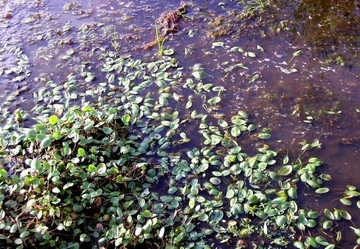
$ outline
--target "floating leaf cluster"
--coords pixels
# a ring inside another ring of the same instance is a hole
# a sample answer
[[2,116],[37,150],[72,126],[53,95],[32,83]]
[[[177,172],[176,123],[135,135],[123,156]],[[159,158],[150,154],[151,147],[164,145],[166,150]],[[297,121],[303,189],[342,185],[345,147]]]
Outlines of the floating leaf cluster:
[[[80,67],[80,74],[70,74],[64,82],[48,81],[34,96],[37,102],[30,114],[19,111],[13,117],[9,111],[0,133],[0,194],[1,244],[19,248],[32,247],[78,248],[88,246],[111,248],[115,247],[126,248],[146,245],[153,248],[222,248],[226,245],[234,247],[278,248],[292,246],[299,248],[334,248],[341,240],[341,232],[335,225],[342,220],[352,221],[351,213],[339,208],[327,208],[321,213],[299,203],[300,189],[309,188],[313,194],[325,194],[331,190],[323,184],[332,178],[326,174],[320,174],[318,169],[323,163],[319,158],[309,156],[308,151],[320,148],[321,144],[318,140],[302,143],[299,153],[293,159],[288,154],[284,157],[265,143],[272,136],[269,127],[258,131],[246,111],[238,110],[229,118],[221,113],[222,95],[226,89],[207,81],[206,72],[199,63],[188,69],[181,68],[176,58],[165,56],[159,60],[147,62],[127,56],[120,57],[105,49],[100,51],[102,60],[99,74],[92,67]],[[359,207],[358,192],[354,186],[348,186],[339,202],[349,206],[354,199]],[[26,126],[22,121],[33,116],[33,126]],[[359,230],[353,223],[351,228],[359,237]],[[323,232],[312,235],[316,228]]]

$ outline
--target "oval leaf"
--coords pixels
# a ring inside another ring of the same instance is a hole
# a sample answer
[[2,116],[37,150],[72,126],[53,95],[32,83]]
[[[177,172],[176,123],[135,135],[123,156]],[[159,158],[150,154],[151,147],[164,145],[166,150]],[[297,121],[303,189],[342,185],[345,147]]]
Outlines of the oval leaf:
[[329,192],[330,189],[326,187],[322,187],[324,188],[319,188],[314,191],[319,194],[323,194]]
[[290,174],[291,173],[293,169],[291,165],[286,165],[282,167],[281,167],[278,172],[278,174],[282,176],[286,176]]
[[43,149],[47,147],[51,144],[52,140],[50,136],[46,136],[41,142],[40,144],[40,148]]

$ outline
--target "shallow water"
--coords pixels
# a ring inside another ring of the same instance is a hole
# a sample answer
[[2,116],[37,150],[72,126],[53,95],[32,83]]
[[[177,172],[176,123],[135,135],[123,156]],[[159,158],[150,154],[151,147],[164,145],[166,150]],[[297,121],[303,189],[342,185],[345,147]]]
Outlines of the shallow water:
[[[198,0],[190,3],[186,14],[191,18],[181,20],[179,32],[173,34],[165,41],[165,47],[174,48],[181,66],[188,69],[198,62],[203,66],[207,75],[205,81],[222,85],[226,89],[219,113],[228,116],[244,109],[249,112],[252,121],[262,127],[268,127],[273,130],[271,143],[286,150],[295,139],[293,150],[297,149],[299,141],[319,138],[324,147],[315,154],[326,163],[321,170],[332,175],[334,180],[327,186],[334,188],[351,184],[356,185],[359,180],[360,168],[357,164],[360,158],[359,146],[360,114],[355,110],[360,107],[359,74],[359,28],[360,5],[355,1],[289,1],[273,0],[263,15],[240,19],[239,15],[246,5],[238,5],[236,0],[225,2]],[[17,93],[17,100],[10,105],[13,111],[17,108],[30,109],[35,105],[32,95],[49,80],[62,82],[70,72],[90,69],[95,72],[100,70],[96,64],[96,53],[89,52],[103,46],[117,49],[121,55],[131,54],[135,58],[151,59],[157,56],[157,47],[143,50],[143,46],[154,39],[154,23],[161,13],[179,7],[179,1],[117,1],[83,0],[78,2],[42,1],[4,1],[0,2],[1,50],[0,102],[5,102],[9,94]],[[311,203],[320,209],[339,196],[334,194]],[[18,69],[18,60],[24,54],[29,58],[22,70]],[[92,88],[103,79],[95,79],[92,83],[80,85],[80,89]],[[60,59],[72,50],[75,54],[74,59]],[[238,46],[243,52],[229,52]],[[18,81],[12,81],[17,76],[24,76]],[[6,70],[12,71],[7,75]]]

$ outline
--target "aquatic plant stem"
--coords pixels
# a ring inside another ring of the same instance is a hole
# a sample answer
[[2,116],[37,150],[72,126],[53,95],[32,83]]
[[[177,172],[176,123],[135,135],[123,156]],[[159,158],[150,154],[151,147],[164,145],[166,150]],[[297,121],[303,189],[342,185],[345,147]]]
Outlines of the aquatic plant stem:
[[164,51],[163,45],[166,39],[167,38],[160,35],[159,34],[159,30],[157,25],[155,23],[155,32],[157,44],[158,44],[159,52],[160,55],[163,55],[163,49]]

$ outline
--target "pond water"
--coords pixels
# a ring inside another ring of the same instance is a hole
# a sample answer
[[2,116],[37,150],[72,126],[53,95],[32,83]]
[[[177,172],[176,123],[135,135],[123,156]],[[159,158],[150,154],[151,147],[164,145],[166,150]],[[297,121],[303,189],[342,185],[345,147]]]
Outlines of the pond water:
[[[318,139],[322,142],[322,149],[314,153],[325,162],[321,171],[334,177],[327,187],[344,189],[347,184],[358,185],[360,168],[357,164],[360,160],[360,93],[359,89],[360,61],[359,47],[360,5],[357,1],[287,0],[273,0],[263,8],[257,1],[235,1],[195,0],[188,3],[186,16],[180,20],[178,32],[169,34],[164,44],[165,48],[173,48],[180,66],[188,70],[196,64],[200,64],[206,73],[205,82],[222,86],[226,89],[223,94],[219,115],[230,116],[241,110],[246,110],[250,115],[251,121],[257,124],[259,129],[267,127],[272,129],[272,137],[268,144],[281,150],[298,150],[300,141]],[[144,46],[155,39],[154,21],[165,11],[179,8],[180,2],[176,0],[151,0],[131,1],[109,0],[49,1],[1,0],[0,5],[1,28],[0,55],[0,103],[5,103],[11,112],[18,108],[30,110],[37,104],[33,97],[49,80],[64,82],[67,75],[91,70],[96,75],[101,69],[96,64],[99,55],[90,52],[105,47],[115,50],[122,55],[131,55],[146,61],[158,57],[157,45],[145,51]],[[320,211],[339,195],[334,193],[326,197],[310,199],[307,204]],[[105,79],[96,78],[90,81],[80,83],[80,91],[93,88]],[[7,104],[9,96],[16,96],[15,100]],[[188,136],[198,136],[189,130]],[[184,90],[185,97],[189,94]],[[355,216],[354,221],[360,221]]]

